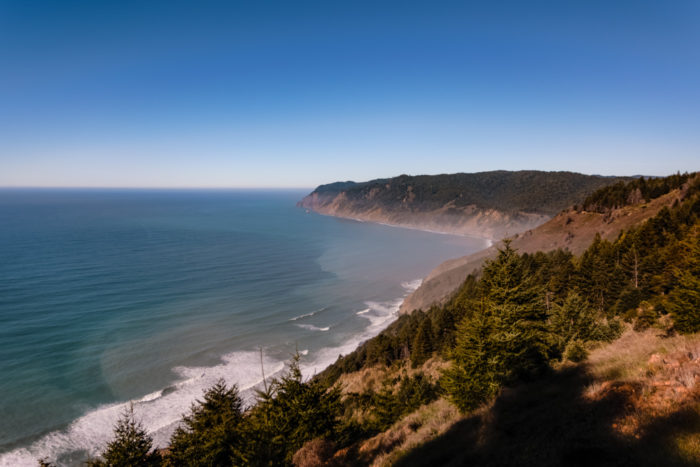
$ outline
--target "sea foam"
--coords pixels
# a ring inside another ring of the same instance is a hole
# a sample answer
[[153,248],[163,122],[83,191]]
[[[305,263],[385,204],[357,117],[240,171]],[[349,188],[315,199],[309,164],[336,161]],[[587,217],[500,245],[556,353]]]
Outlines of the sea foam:
[[[262,383],[262,368],[268,378],[277,376],[285,369],[285,362],[271,358],[263,353],[262,358],[258,350],[232,352],[222,356],[220,364],[206,367],[177,367],[172,370],[181,378],[167,388],[146,395],[135,401],[103,405],[91,411],[74,421],[64,430],[49,433],[28,447],[15,449],[0,456],[0,467],[36,466],[38,459],[58,460],[60,464],[77,465],[87,457],[96,457],[112,438],[114,423],[132,403],[135,416],[153,438],[155,447],[166,447],[183,414],[188,412],[193,402],[201,397],[204,391],[222,378],[228,384],[237,383],[246,404],[252,404],[255,399],[254,389]],[[300,365],[304,378],[310,378],[334,362],[339,356],[352,352],[360,343],[377,335],[396,318],[401,304],[406,295],[420,286],[421,280],[401,283],[405,291],[404,296],[394,300],[377,302],[366,301],[367,309],[357,313],[369,321],[369,325],[361,332],[339,346],[327,347],[311,352],[305,349],[300,352],[304,357]],[[311,330],[328,331],[330,327],[319,327],[301,324],[297,325]],[[306,315],[312,315],[320,310]]]

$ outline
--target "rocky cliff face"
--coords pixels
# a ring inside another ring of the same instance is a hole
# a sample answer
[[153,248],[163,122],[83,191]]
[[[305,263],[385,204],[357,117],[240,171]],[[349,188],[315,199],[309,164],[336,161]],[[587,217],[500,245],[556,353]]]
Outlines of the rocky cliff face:
[[299,202],[300,206],[325,215],[389,224],[405,227],[462,235],[467,235],[493,239],[498,239],[528,230],[547,221],[551,217],[544,214],[522,212],[508,213],[493,209],[480,208],[474,205],[458,206],[453,203],[448,203],[440,207],[431,209],[419,208],[415,200],[407,199],[405,203],[397,207],[392,207],[379,203],[358,203],[349,198],[346,192],[334,193],[318,193],[314,192]]
[[490,172],[416,176],[403,175],[388,179],[379,179],[361,183],[349,182],[338,182],[320,186],[297,204],[322,214],[428,230],[498,239],[531,229],[545,222],[565,208],[582,201],[589,194],[599,188],[612,184],[622,178],[595,176],[564,172],[517,171],[494,171]]

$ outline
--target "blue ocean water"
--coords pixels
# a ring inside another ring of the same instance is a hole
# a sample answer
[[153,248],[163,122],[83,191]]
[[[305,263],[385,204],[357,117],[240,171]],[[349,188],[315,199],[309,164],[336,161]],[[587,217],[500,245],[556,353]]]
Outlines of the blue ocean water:
[[443,260],[472,252],[485,247],[483,239],[444,235],[320,216],[294,206],[305,191],[31,190],[9,189],[0,192],[0,465],[36,465],[36,459],[44,457],[70,465],[98,452],[110,437],[113,424],[127,401],[133,401],[135,412],[160,445],[165,444],[181,414],[220,376],[246,390],[261,382],[260,348],[266,375],[278,373],[296,348],[303,354],[303,370],[308,377],[390,324],[403,297],[418,285],[422,277]]

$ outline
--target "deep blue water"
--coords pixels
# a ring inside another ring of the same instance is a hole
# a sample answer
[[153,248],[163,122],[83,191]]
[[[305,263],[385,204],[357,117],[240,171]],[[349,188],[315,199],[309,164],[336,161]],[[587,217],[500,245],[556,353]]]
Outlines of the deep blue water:
[[98,451],[109,437],[113,423],[126,401],[135,401],[135,412],[161,445],[166,441],[181,413],[219,376],[246,389],[260,381],[260,347],[263,351],[266,374],[279,371],[294,349],[302,351],[305,374],[311,375],[391,323],[402,298],[435,266],[444,260],[483,248],[484,240],[423,232],[320,216],[294,206],[304,191],[41,190],[0,190],[0,465],[36,465],[34,459],[44,456],[70,464]]

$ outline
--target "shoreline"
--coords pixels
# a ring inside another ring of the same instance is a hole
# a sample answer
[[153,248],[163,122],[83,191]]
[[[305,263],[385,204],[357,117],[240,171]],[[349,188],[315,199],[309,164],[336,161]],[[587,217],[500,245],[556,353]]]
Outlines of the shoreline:
[[[171,369],[177,377],[165,387],[131,400],[104,404],[92,408],[63,428],[39,435],[27,445],[18,446],[0,454],[0,467],[35,466],[39,459],[46,458],[61,465],[83,465],[84,461],[99,454],[103,447],[112,437],[114,424],[122,412],[132,403],[136,414],[154,440],[154,446],[158,448],[167,447],[172,433],[195,399],[201,398],[202,391],[214,384],[220,378],[224,378],[227,384],[237,384],[247,405],[254,402],[255,389],[263,383],[260,367],[261,358],[259,350],[234,350],[221,355],[219,364],[208,366],[183,367],[177,366]],[[370,321],[368,325],[340,345],[320,348],[310,352],[307,348],[299,351],[302,356],[301,368],[304,379],[311,378],[333,364],[339,356],[353,352],[363,343],[379,334],[400,317],[400,307],[407,297],[419,287],[423,279],[400,283],[405,292],[403,296],[380,302],[365,301],[368,308],[354,314]],[[266,380],[279,376],[287,366],[287,361],[268,356],[263,353]],[[256,371],[236,373],[237,369],[253,367]]]
[[309,208],[305,208],[309,213],[313,213],[318,215],[340,219],[349,220],[362,223],[370,223],[390,227],[406,229],[442,235],[448,235],[458,237],[463,237],[476,239],[486,241],[486,245],[483,249],[490,248],[498,239],[489,236],[477,235],[470,233],[463,233],[441,230],[437,230],[424,228],[408,225],[391,223],[372,220],[368,220],[355,217],[320,212]]

